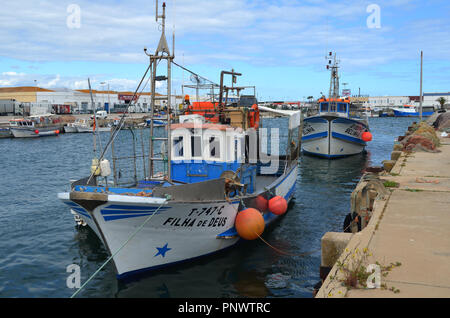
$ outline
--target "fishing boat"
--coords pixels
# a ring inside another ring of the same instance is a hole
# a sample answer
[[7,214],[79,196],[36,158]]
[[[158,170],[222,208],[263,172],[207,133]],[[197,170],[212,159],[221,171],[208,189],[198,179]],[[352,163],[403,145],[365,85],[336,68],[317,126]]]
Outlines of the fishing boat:
[[[394,116],[397,117],[419,117],[420,115],[420,110],[418,106],[408,105],[404,105],[399,107],[393,108]],[[422,116],[427,117],[433,115],[434,111],[435,111],[433,106],[423,106],[422,109]]]
[[304,154],[317,156],[329,159],[343,157],[358,154],[364,150],[367,141],[371,140],[371,136],[367,117],[354,106],[348,98],[343,98],[339,97],[339,88],[338,61],[335,53],[333,65],[332,62],[332,52],[328,55],[329,62],[326,67],[331,70],[330,89],[329,98],[322,97],[318,101],[319,107],[317,115],[306,117],[303,123],[303,131],[301,140],[302,146],[302,150]]
[[[87,124],[83,125],[78,125],[76,128],[78,133],[92,133],[94,129],[95,128],[91,125]],[[97,132],[110,132],[112,128],[111,124],[106,126],[96,127]]]
[[90,127],[89,120],[87,119],[81,118],[77,118],[75,121],[64,126],[64,129],[65,133],[75,133],[79,132],[78,129],[78,127]]
[[42,115],[38,116],[30,116],[29,118],[13,119],[9,121],[11,134],[16,138],[32,138],[50,136],[55,136],[59,134],[62,127],[58,119],[52,119],[51,116],[53,115]]
[[[288,113],[288,135],[284,155],[262,153],[258,108],[239,105],[229,106],[222,98],[224,91],[237,88],[223,85],[223,76],[230,75],[234,78],[242,74],[231,71],[221,71],[220,98],[213,121],[209,121],[203,116],[192,114],[180,116],[177,123],[171,123],[169,110],[166,120],[166,129],[156,132],[153,120],[156,96],[152,93],[150,131],[148,153],[142,145],[142,154],[137,153],[136,134],[133,129],[123,130],[124,114],[99,157],[94,158],[90,175],[71,183],[69,191],[57,194],[59,198],[84,222],[95,232],[110,254],[119,279],[212,254],[233,246],[241,239],[257,239],[264,229],[287,211],[288,203],[293,199],[298,170],[300,112]],[[152,71],[151,89],[155,92],[157,68],[161,60],[167,60],[167,93],[164,97],[168,110],[172,109],[171,102],[171,67],[175,65],[173,52],[169,51],[164,33],[165,5],[163,7],[162,22],[162,35],[155,54],[146,54],[151,58],[147,71]],[[131,156],[116,156],[118,146],[116,138],[121,131],[131,136],[133,141],[125,143],[135,151]],[[133,164],[130,168],[131,179],[124,180],[125,170],[118,168],[121,161],[130,159]],[[138,160],[142,160],[145,175],[140,175],[137,168]],[[113,168],[105,157],[110,144]]]

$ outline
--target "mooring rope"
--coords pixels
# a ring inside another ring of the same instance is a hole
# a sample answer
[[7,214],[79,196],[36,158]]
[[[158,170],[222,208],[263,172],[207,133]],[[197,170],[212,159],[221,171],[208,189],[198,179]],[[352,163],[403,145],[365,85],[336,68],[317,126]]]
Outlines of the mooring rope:
[[[302,253],[291,253],[283,251],[275,247],[262,238],[258,233],[254,232],[255,235],[264,243],[275,251],[281,254],[291,256],[304,256],[312,254],[316,252],[321,251],[321,248],[306,252]],[[358,216],[357,215],[343,231],[344,232],[353,225],[353,224],[358,222]],[[226,196],[225,198],[228,203],[233,206],[229,197]],[[241,204],[245,207],[244,202],[243,204],[242,198],[240,198]],[[238,214],[240,211],[236,208],[234,208]],[[271,192],[271,190],[267,189],[269,192]]]
[[166,196],[166,200],[148,217],[146,219],[127,239],[120,247],[117,251],[112,254],[100,267],[97,271],[92,274],[89,278],[76,292],[72,294],[70,298],[74,298],[90,281],[94,278],[107,263],[121,251],[123,247],[125,247],[138,232],[142,230],[142,229],[145,225],[159,210],[169,199],[169,196]]

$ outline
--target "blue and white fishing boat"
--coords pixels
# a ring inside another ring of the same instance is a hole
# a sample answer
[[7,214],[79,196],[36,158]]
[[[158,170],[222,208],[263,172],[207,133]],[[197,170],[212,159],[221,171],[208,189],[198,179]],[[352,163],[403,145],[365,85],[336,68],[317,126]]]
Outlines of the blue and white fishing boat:
[[[230,107],[222,101],[217,110],[218,123],[208,123],[201,115],[186,115],[177,123],[170,124],[169,113],[165,122],[169,123],[163,137],[154,134],[153,120],[150,124],[149,148],[144,166],[147,175],[142,177],[135,173],[133,181],[125,186],[121,181],[121,171],[117,167],[119,160],[114,154],[117,149],[115,138],[123,125],[124,116],[99,158],[94,159],[90,175],[72,183],[69,191],[57,195],[76,215],[78,220],[88,225],[97,235],[111,255],[119,278],[123,278],[146,271],[194,259],[220,251],[235,245],[243,236],[236,220],[255,208],[264,227],[270,224],[286,211],[288,202],[292,200],[296,183],[299,150],[298,137],[300,122],[300,112],[289,113],[289,134],[285,155],[272,157],[270,161],[261,159],[267,155],[259,152],[259,115],[257,107],[237,106]],[[163,5],[162,37],[155,54],[150,56],[149,68],[155,76],[156,67],[162,59],[167,60],[167,106],[171,109],[171,67],[174,57],[168,49],[164,33],[165,9]],[[224,74],[230,74],[234,77],[241,74],[223,71],[221,76],[220,97],[224,90],[239,89],[222,85]],[[112,145],[113,170],[104,155],[110,144]],[[278,207],[271,201],[286,204],[286,209]],[[157,142],[164,145],[157,155]],[[152,89],[155,89],[155,77],[152,75]],[[142,158],[134,153],[135,162]],[[152,95],[152,111],[156,102]],[[114,182],[107,180],[112,174]],[[249,231],[255,231],[251,225]]]
[[371,139],[367,117],[361,112],[354,108],[349,99],[339,97],[339,87],[338,62],[334,53],[334,63],[331,64],[332,53],[330,52],[328,68],[331,70],[330,91],[329,98],[323,98],[319,99],[319,109],[317,115],[306,117],[303,122],[302,147],[303,153],[316,156],[323,157],[328,159],[344,157],[361,153],[364,149],[367,141]]
[[[400,107],[393,108],[394,116],[397,117],[418,117],[420,116],[420,112],[419,107],[416,107],[412,105],[404,105]],[[424,117],[428,117],[432,115],[435,111],[433,106],[423,106],[422,109],[422,116]]]

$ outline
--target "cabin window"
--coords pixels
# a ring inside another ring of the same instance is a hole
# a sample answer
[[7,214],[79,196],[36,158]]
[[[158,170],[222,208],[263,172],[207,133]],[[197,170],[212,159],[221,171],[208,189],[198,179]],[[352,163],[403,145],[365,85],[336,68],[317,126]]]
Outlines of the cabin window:
[[202,157],[202,140],[201,136],[191,136],[191,156],[192,158],[197,157]]
[[330,112],[336,112],[336,104],[337,103],[334,102],[330,103]]
[[338,103],[338,112],[341,112],[346,113],[347,111],[347,105],[344,103]]
[[238,146],[238,141],[236,138],[234,141],[234,158],[232,158],[236,161],[238,161],[239,157]]
[[209,138],[209,143],[210,157],[216,159],[220,159],[220,141],[218,137],[215,137],[213,136]]
[[327,112],[328,110],[328,103],[321,103],[320,106],[320,111],[323,112]]
[[184,136],[178,136],[173,138],[173,155],[176,157],[182,157],[184,156],[183,137]]

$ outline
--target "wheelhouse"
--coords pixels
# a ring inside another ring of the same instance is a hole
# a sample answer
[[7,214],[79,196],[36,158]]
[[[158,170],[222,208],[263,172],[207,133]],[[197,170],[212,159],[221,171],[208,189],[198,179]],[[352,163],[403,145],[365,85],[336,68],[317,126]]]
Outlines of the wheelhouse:
[[320,99],[319,102],[319,110],[320,114],[329,113],[333,113],[343,117],[348,117],[350,109],[350,101],[347,99]]
[[[219,178],[226,172],[232,172],[239,176],[242,183],[248,184],[247,191],[252,192],[254,180],[256,176],[256,165],[245,164],[245,134],[241,128],[234,128],[228,125],[208,123],[198,119],[194,121],[170,125],[171,133],[171,178],[174,182],[193,183]],[[244,165],[246,169],[239,169]]]

